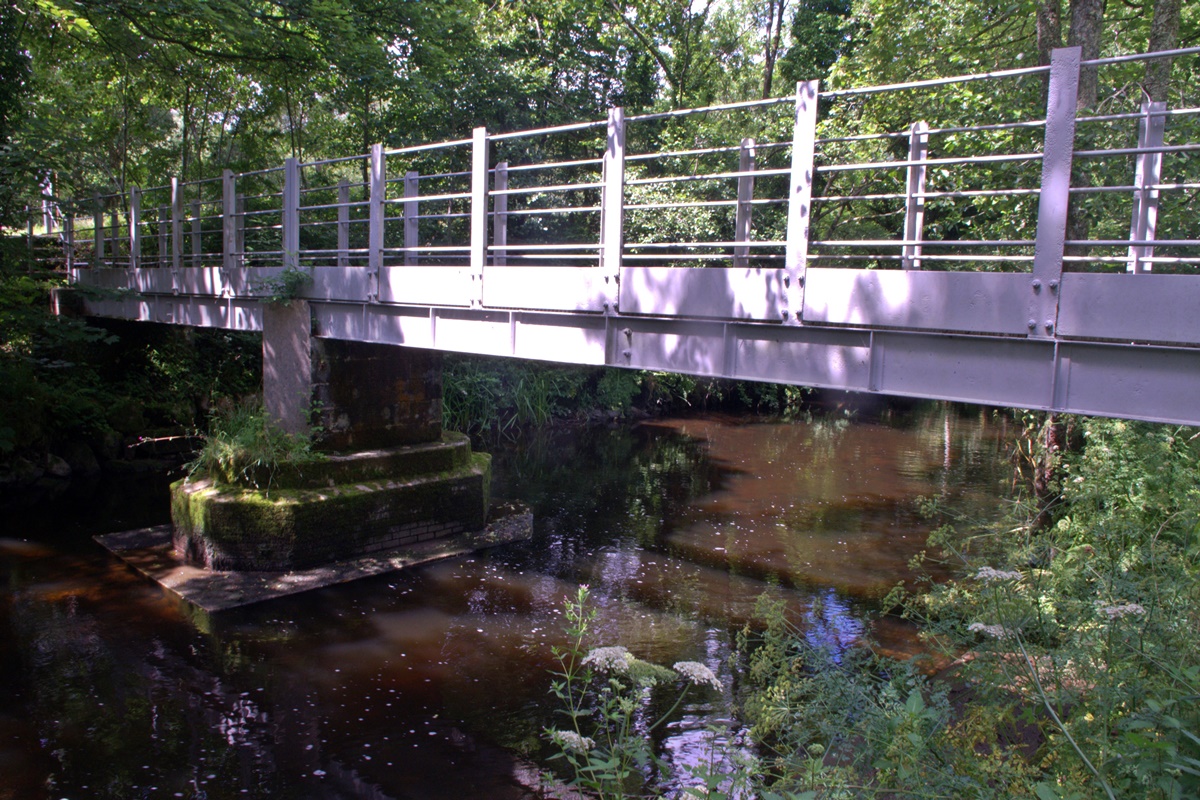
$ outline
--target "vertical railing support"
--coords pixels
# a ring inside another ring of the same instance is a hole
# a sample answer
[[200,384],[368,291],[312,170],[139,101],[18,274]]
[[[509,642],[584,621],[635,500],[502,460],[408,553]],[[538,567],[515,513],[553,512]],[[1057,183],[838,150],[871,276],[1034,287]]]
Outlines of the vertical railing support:
[[349,266],[349,210],[350,194],[349,181],[343,177],[338,184],[337,233],[337,267],[344,268]]
[[129,223],[129,245],[130,249],[129,266],[133,269],[141,268],[141,190],[133,186],[130,190]]
[[91,266],[96,269],[104,266],[104,251],[105,241],[103,211],[100,197],[98,193],[93,196],[93,233],[94,253]]
[[[183,240],[183,197],[182,186],[178,178],[173,177],[170,182],[171,200],[171,267],[175,272],[182,267]],[[177,285],[177,274],[174,279]]]
[[63,229],[65,257],[66,266],[70,280],[74,281],[75,257],[74,234],[74,213],[69,204],[63,215]]
[[383,263],[383,255],[385,231],[386,165],[382,142],[371,146],[369,158],[369,170],[368,266],[369,274],[368,302],[377,302],[379,295],[379,276]]
[[906,197],[904,235],[905,242],[903,246],[901,263],[903,269],[922,269],[921,257],[922,249],[919,243],[923,238],[923,227],[924,219],[927,166],[924,162],[928,157],[929,125],[921,120],[910,127],[908,159],[910,163],[906,170]]
[[403,185],[404,196],[405,200],[403,206],[404,231],[405,265],[411,266],[419,264],[419,254],[417,250],[419,246],[419,202],[416,198],[419,194],[419,173],[415,171],[407,171],[405,175]]
[[496,248],[493,258],[493,265],[503,266],[507,265],[507,228],[508,218],[507,207],[508,195],[504,193],[508,188],[508,162],[499,162],[495,169],[493,207],[494,214],[493,231],[493,240]]
[[229,169],[225,169],[222,174],[222,267],[227,271],[234,269],[237,265],[237,224],[236,201],[236,184],[233,172]]
[[787,306],[782,312],[783,321],[798,325],[803,317],[805,272],[807,267],[812,208],[817,111],[819,81],[798,82],[795,106],[795,116],[793,134],[785,259]]
[[486,128],[478,127],[473,130],[472,145],[471,206],[470,215],[470,270],[472,278],[472,306],[481,306],[483,301],[483,272],[487,257],[488,235],[488,190],[487,186],[488,174],[488,140]]
[[[1153,240],[1156,235],[1160,189],[1154,188],[1161,180],[1163,152],[1142,152],[1137,155],[1135,174],[1130,240],[1135,242]],[[1138,149],[1162,148],[1164,144],[1166,102],[1161,101],[1142,101],[1142,118],[1139,122]],[[1128,271],[1138,274],[1152,270],[1152,263],[1147,260],[1153,256],[1154,246],[1131,244],[1128,251],[1129,262]]]
[[201,219],[202,207],[200,199],[196,198],[191,201],[190,208],[191,221],[190,228],[191,250],[191,267],[202,267],[202,223]]
[[623,226],[626,126],[624,108],[618,107],[609,110],[607,122],[606,145],[603,157],[600,232],[600,265],[605,281],[603,292],[605,313],[611,314],[618,310],[620,272],[623,258]]
[[1080,47],[1054,49],[1051,57],[1042,170],[1028,321],[1029,336],[1036,338],[1053,338],[1056,328],[1059,291],[1061,282],[1068,216],[1078,90],[1080,77]]
[[169,206],[158,206],[158,224],[157,228],[158,250],[158,257],[156,265],[159,268],[166,268],[169,264],[169,239],[168,232],[170,224],[170,219]]
[[108,240],[108,249],[110,253],[110,262],[114,268],[118,266],[119,250],[122,237],[121,235],[119,213],[119,203],[116,201],[119,195],[114,195],[113,207],[110,216],[111,233],[107,236]]
[[[756,160],[756,141],[750,137],[742,140],[739,153],[739,165],[738,190],[735,223],[735,242],[749,242],[751,238],[752,218],[752,204],[754,189],[754,178],[753,174]],[[745,268],[749,265],[750,247],[743,245],[734,247],[734,267]]]
[[300,179],[298,159],[292,157],[285,160],[282,214],[282,266],[286,269],[298,269],[300,265],[299,253],[300,245],[300,210]]
[[238,193],[235,198],[236,220],[236,241],[235,250],[238,255],[237,266],[244,266],[246,262],[245,225],[245,217],[246,207],[244,194]]

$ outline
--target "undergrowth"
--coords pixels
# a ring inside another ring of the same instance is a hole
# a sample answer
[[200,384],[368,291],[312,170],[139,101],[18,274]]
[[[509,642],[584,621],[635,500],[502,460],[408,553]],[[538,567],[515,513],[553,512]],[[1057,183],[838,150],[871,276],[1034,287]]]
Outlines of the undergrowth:
[[195,457],[187,466],[189,477],[207,477],[219,484],[240,485],[269,490],[274,477],[280,469],[289,468],[298,469],[321,458],[321,454],[313,451],[312,436],[288,433],[271,424],[260,400],[252,399],[220,404],[212,414],[208,432],[203,438],[203,445]]

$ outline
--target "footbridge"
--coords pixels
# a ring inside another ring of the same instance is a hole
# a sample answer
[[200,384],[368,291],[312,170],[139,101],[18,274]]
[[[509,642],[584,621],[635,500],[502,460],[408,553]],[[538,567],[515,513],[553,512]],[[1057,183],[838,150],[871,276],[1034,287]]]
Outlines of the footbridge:
[[[1176,74],[1193,73],[1200,48],[1082,62],[1077,47],[1055,50],[1050,65],[886,86],[829,90],[808,81],[790,97],[636,116],[612,108],[606,120],[507,133],[476,129],[466,138],[319,161],[291,160],[269,169],[77,199],[61,224],[74,295],[93,316],[263,332],[269,372],[286,381],[286,343],[319,339],[733,378],[1200,425],[1200,201],[1200,90],[1193,81],[1172,90],[1170,103],[1148,101],[1138,87],[1148,60],[1174,58]],[[1076,100],[1081,77],[1091,70],[1099,83],[1098,101],[1085,109]]]

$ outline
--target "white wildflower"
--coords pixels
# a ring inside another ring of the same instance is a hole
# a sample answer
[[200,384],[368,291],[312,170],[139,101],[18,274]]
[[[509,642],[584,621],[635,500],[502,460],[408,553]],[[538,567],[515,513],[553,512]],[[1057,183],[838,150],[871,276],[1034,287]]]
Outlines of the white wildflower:
[[631,656],[627,649],[621,646],[610,646],[592,649],[582,661],[582,665],[592,665],[598,670],[605,672],[611,672],[624,673],[628,671],[631,661]]
[[594,740],[572,731],[563,731],[551,729],[547,731],[552,741],[566,752],[572,752],[584,754],[596,747]]
[[975,576],[976,579],[986,583],[1004,580],[1020,580],[1022,576],[1020,572],[1014,571],[997,570],[991,567],[986,566],[979,569]]
[[723,688],[721,682],[710,668],[698,662],[686,661],[674,663],[673,669],[691,683],[697,685],[706,684],[719,691]]
[[1138,616],[1146,614],[1143,605],[1132,603],[1118,605],[1102,606],[1098,608],[1099,612],[1107,616],[1109,620],[1115,620],[1131,615]]
[[1001,625],[993,625],[978,622],[968,625],[968,631],[973,632],[980,632],[996,639],[1001,640],[1009,637],[1009,632]]

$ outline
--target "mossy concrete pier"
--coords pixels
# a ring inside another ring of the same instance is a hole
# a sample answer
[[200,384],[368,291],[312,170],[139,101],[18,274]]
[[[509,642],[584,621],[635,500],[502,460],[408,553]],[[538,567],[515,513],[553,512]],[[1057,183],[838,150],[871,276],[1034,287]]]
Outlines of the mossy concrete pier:
[[491,456],[473,452],[467,436],[441,430],[441,354],[429,351],[314,337],[309,303],[299,299],[286,306],[269,306],[263,313],[264,401],[271,424],[291,433],[315,432],[319,458],[299,464],[265,465],[230,483],[199,475],[174,483],[171,490],[171,526],[99,537],[99,541],[135,568],[198,609],[218,611],[529,537],[533,519],[526,508],[507,506],[498,514],[490,505]]

